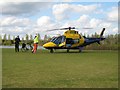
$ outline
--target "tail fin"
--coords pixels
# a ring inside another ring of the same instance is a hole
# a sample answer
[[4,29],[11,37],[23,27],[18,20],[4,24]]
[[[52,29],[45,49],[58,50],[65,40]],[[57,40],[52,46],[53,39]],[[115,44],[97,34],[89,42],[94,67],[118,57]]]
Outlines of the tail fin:
[[101,31],[100,37],[102,37],[105,30],[105,28],[103,28],[102,33]]

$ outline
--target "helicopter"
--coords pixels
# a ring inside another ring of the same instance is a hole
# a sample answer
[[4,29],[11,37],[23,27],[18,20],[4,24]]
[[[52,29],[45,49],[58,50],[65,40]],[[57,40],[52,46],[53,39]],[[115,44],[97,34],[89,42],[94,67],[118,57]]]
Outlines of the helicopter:
[[[50,41],[44,44],[43,47],[51,51],[49,52],[52,53],[55,51],[53,50],[60,49],[67,49],[67,51],[68,53],[70,49],[78,49],[80,53],[81,51],[82,53],[83,47],[84,47],[93,43],[97,43],[100,44],[100,41],[104,40],[106,38],[103,38],[103,34],[105,30],[105,28],[102,29],[104,30],[102,30],[99,38],[90,38],[83,36],[82,35],[77,32],[79,31],[74,30],[77,28],[73,27],[69,27],[67,28],[55,29],[49,30],[47,31],[62,30],[68,30],[64,32],[64,34],[57,37],[53,37]],[[91,29],[89,28],[84,28],[87,29]]]

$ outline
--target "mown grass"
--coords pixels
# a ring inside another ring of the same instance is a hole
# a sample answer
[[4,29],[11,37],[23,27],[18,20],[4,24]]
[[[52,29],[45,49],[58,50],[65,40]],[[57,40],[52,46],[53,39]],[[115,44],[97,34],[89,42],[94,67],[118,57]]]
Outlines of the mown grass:
[[3,88],[117,88],[118,86],[118,52],[116,51],[84,51],[81,53],[76,52],[78,51],[71,51],[70,53],[66,53],[66,51],[58,51],[54,53],[49,53],[49,51],[43,50],[38,50],[37,54],[32,54],[30,51],[26,52],[22,52],[16,53],[15,54],[14,49],[3,49],[2,56],[2,71],[3,75],[2,77],[3,79],[2,84]]

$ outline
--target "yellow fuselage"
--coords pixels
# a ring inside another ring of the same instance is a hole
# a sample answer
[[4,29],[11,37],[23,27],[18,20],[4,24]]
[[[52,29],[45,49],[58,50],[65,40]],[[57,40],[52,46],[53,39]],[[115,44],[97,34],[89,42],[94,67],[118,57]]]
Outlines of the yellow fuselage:
[[78,47],[83,44],[85,40],[84,41],[84,37],[79,34],[78,35],[78,31],[73,30],[69,30],[65,32],[63,36],[65,37],[65,40],[62,42],[58,44],[57,44],[53,42],[49,42],[43,45],[44,48],[58,48],[56,47],[61,48],[66,48],[67,46],[66,47],[67,43],[66,43],[68,39],[71,39],[70,43],[72,43],[70,47],[71,48]]

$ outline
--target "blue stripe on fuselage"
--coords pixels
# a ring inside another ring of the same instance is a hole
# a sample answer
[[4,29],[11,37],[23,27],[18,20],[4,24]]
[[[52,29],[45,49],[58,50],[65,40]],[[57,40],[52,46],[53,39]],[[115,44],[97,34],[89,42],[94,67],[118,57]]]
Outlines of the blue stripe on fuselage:
[[97,42],[104,40],[106,38],[85,38],[85,43],[81,46],[84,46]]

